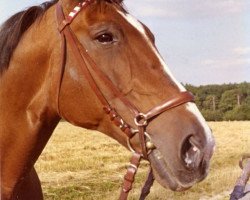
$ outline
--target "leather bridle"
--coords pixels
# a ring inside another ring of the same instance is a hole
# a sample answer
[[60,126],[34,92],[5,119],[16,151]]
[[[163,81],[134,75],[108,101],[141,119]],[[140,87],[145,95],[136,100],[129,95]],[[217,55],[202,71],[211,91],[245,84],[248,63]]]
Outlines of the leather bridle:
[[[75,58],[90,86],[102,105],[105,113],[110,116],[111,121],[117,126],[126,134],[128,147],[133,153],[127,172],[124,178],[124,182],[119,200],[127,199],[128,194],[132,187],[137,169],[140,163],[141,158],[148,160],[148,155],[155,147],[152,142],[150,136],[146,131],[148,124],[157,116],[166,111],[179,106],[188,102],[193,102],[195,97],[189,92],[181,92],[174,98],[166,100],[165,102],[153,108],[146,113],[141,113],[132,102],[131,102],[124,96],[107,76],[101,70],[90,56],[87,49],[82,45],[70,27],[70,25],[79,12],[95,1],[96,0],[85,0],[73,9],[74,10],[65,18],[61,4],[58,2],[56,6],[56,12],[58,24],[58,29],[60,33],[62,42],[61,63],[59,84],[57,90],[57,100],[58,112],[62,118],[62,116],[60,112],[59,101],[60,92],[66,64],[66,43],[68,44]],[[95,73],[105,86],[122,102],[133,115],[134,121],[134,125],[132,126],[127,123],[123,119],[111,105],[97,84],[92,74]],[[141,152],[135,151],[130,143],[130,139],[134,137],[135,134],[139,134]],[[151,168],[148,180],[149,179],[153,180],[152,170]],[[149,188],[148,191],[144,191],[144,193],[149,193]],[[139,198],[143,200],[143,197]]]

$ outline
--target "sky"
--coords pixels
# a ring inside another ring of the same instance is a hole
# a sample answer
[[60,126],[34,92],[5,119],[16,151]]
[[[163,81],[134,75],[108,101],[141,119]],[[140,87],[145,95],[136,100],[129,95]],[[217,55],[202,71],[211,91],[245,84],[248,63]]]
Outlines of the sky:
[[[124,0],[125,5],[130,13],[149,27],[155,35],[157,47],[175,77],[181,82],[196,85],[231,83],[237,83],[245,81],[250,82],[250,0]],[[16,12],[29,6],[41,3],[44,0],[0,0],[0,23]]]

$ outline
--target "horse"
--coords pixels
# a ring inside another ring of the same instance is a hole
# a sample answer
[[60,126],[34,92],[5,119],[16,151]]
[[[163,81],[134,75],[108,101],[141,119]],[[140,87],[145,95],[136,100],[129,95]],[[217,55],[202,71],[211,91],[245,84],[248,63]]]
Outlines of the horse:
[[[74,125],[93,130],[97,130],[111,137],[133,152],[131,160],[122,190],[120,199],[126,199],[139,163],[142,158],[149,161],[153,176],[163,187],[176,191],[186,190],[207,176],[215,144],[212,132],[194,102],[194,97],[172,75],[156,47],[154,35],[147,26],[130,15],[126,9],[122,0],[54,0],[44,3],[39,6],[33,6],[12,16],[0,28],[0,104],[1,190],[1,200],[18,199],[43,199],[41,187],[34,165],[58,123],[63,119]],[[183,73],[189,71],[187,66]]]

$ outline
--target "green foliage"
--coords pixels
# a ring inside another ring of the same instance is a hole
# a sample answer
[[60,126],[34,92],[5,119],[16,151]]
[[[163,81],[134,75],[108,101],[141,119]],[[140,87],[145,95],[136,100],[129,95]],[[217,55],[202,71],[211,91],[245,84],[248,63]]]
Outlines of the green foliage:
[[204,117],[207,121],[222,121],[223,119],[223,115],[221,111],[217,110],[213,111],[214,110],[201,110],[201,112]]
[[239,90],[234,89],[232,90],[228,90],[223,93],[221,99],[220,98],[219,108],[224,114],[225,112],[233,110],[234,108],[237,104],[237,96],[239,92],[237,91]]
[[250,118],[250,106],[245,104],[244,105],[238,106],[234,108],[235,109],[229,111],[225,113],[223,119],[226,120],[239,120],[237,121],[249,120]]
[[196,104],[201,111],[206,120],[210,121],[235,120],[250,120],[250,83],[245,82],[238,84],[209,85],[197,87],[189,84],[185,85],[187,89],[192,92],[195,96],[195,100]]
[[214,110],[212,111],[216,110],[216,108],[218,104],[218,98],[217,98],[213,95],[207,95],[204,101],[203,100],[203,105],[202,103],[203,107],[201,108],[208,110]]

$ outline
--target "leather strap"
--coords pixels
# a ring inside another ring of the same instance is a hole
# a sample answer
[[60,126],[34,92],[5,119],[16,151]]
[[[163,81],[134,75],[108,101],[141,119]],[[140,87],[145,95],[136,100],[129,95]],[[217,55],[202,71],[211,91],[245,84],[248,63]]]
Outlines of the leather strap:
[[150,168],[146,182],[145,182],[143,187],[141,191],[141,194],[139,200],[143,200],[148,196],[150,192],[150,188],[151,188],[153,184],[155,179],[154,180],[153,172],[152,168]]
[[124,177],[124,180],[119,200],[126,200],[128,196],[129,192],[132,188],[133,183],[135,179],[135,176],[137,172],[140,163],[141,157],[141,155],[137,153],[134,153],[132,157],[131,156],[130,164],[127,169],[127,172]]
[[189,92],[181,92],[179,95],[173,98],[168,100],[161,104],[155,107],[149,111],[145,114],[145,119],[148,120],[149,120],[162,113],[166,111],[179,106],[185,103],[190,102],[194,102],[194,96]]

